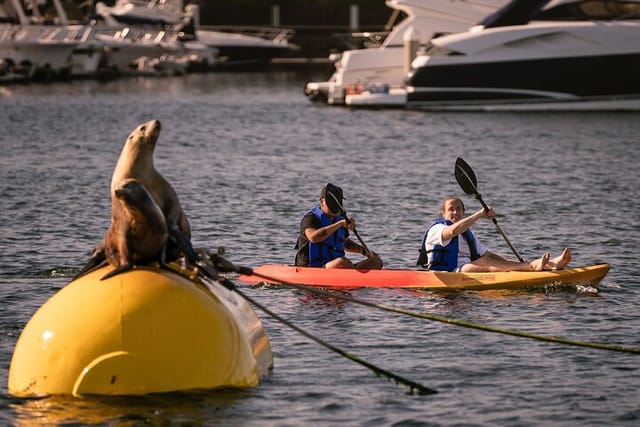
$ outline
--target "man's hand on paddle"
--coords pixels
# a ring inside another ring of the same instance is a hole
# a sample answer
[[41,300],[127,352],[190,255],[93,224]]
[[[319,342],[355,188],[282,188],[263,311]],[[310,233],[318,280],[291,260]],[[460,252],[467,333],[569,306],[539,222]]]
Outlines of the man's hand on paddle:
[[482,208],[483,215],[486,219],[493,220],[496,216],[495,212],[491,206],[489,206],[488,209],[489,210]]
[[343,226],[350,231],[353,232],[354,228],[355,230],[356,224],[355,219],[352,217],[348,217],[344,219],[343,220],[344,224]]

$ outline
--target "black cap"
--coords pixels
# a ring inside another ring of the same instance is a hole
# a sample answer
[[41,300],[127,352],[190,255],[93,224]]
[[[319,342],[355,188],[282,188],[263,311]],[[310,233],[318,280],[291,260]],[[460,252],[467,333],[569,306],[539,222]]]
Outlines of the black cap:
[[332,213],[337,214],[342,212],[343,196],[343,192],[341,188],[330,183],[329,183],[322,189],[320,197],[325,199],[326,204]]

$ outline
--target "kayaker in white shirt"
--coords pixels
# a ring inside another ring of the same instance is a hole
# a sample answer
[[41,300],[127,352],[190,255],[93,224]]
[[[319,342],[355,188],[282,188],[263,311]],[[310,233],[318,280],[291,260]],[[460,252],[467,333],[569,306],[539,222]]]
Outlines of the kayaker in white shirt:
[[[434,254],[434,248],[448,247],[456,236],[461,236],[457,240],[458,250],[457,263],[453,269],[445,271],[478,272],[523,271],[536,271],[558,269],[563,269],[571,260],[572,255],[569,248],[565,248],[561,255],[551,259],[549,253],[545,252],[543,256],[530,262],[521,262],[506,259],[486,249],[471,231],[471,241],[475,243],[478,258],[473,261],[467,238],[463,238],[462,234],[469,230],[474,223],[483,218],[491,220],[496,217],[493,209],[486,210],[482,209],[464,218],[464,205],[461,199],[454,197],[447,197],[443,202],[441,209],[442,218],[450,223],[448,224],[444,221],[435,223],[428,229],[423,248],[431,261]],[[442,270],[446,269],[432,266],[428,268]]]

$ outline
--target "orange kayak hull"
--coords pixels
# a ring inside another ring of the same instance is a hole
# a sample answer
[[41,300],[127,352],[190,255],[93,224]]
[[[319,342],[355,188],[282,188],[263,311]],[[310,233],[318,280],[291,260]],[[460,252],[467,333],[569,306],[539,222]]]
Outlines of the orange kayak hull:
[[606,275],[611,267],[607,263],[554,271],[528,271],[465,273],[416,270],[389,269],[377,270],[331,269],[272,264],[260,266],[253,269],[253,275],[242,275],[237,278],[241,281],[252,284],[266,283],[279,284],[298,284],[330,288],[357,288],[368,287],[391,288],[413,288],[433,290],[475,290],[498,289],[518,289],[548,285],[590,284],[595,287]]

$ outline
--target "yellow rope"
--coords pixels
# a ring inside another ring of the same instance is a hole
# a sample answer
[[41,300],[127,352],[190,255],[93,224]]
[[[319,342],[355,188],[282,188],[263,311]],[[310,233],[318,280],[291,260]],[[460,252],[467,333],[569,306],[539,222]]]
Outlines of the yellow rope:
[[[544,341],[553,342],[568,345],[585,347],[613,351],[640,354],[640,348],[628,347],[600,343],[579,341],[550,336],[541,335],[515,330],[498,328],[466,321],[442,317],[434,315],[382,305],[372,304],[365,301],[360,301],[366,305],[375,306],[384,310],[408,315],[412,316],[454,325],[482,330]],[[359,302],[354,300],[352,302]]]
[[318,295],[331,297],[387,311],[454,325],[497,333],[568,345],[635,354],[640,354],[640,348],[591,342],[579,341],[556,337],[541,335],[514,330],[498,328],[466,321],[443,317],[427,313],[393,307],[357,299],[352,297],[326,291],[303,285],[286,282],[273,278],[252,272],[252,274],[270,281],[281,283],[283,285],[303,290]]

